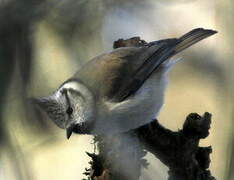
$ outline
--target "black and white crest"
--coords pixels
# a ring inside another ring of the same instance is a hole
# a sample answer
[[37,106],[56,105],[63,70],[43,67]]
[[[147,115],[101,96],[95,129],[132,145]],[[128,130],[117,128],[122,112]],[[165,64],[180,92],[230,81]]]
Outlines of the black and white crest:
[[32,102],[40,107],[40,109],[47,113],[48,117],[53,120],[56,124],[59,127],[64,129],[66,125],[66,119],[65,110],[66,112],[65,106],[65,102],[61,102],[63,101],[59,98],[58,100],[54,95],[52,95],[48,97],[37,98],[33,98],[32,101]]

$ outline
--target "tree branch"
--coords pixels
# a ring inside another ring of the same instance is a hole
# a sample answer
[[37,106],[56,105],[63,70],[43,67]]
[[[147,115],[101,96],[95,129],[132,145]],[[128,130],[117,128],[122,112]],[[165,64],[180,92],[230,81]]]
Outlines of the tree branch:
[[188,115],[183,125],[183,129],[178,131],[179,132],[174,132],[161,126],[157,120],[154,121],[147,125],[143,126],[136,130],[141,142],[144,144],[144,148],[149,151],[153,154],[162,162],[169,168],[169,180],[214,180],[215,178],[211,176],[210,171],[206,169],[209,168],[210,160],[209,155],[212,151],[211,146],[207,147],[199,147],[199,143],[200,139],[206,138],[209,134],[208,129],[209,131],[211,120],[211,114],[206,112],[202,117],[196,113],[192,113]]

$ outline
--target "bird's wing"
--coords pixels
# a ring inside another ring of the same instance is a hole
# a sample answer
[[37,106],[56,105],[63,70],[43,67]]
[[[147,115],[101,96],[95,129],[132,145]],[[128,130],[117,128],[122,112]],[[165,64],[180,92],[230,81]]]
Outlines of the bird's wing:
[[136,92],[141,86],[144,82],[163,62],[169,58],[194,44],[199,41],[216,33],[216,31],[199,28],[193,30],[189,32],[177,39],[166,39],[149,43],[145,46],[141,47],[131,47],[119,48],[115,50],[110,53],[101,55],[101,56],[95,58],[84,66],[74,77],[81,79],[80,80],[93,90],[97,97],[105,97],[110,100],[117,101],[122,101]]
[[[145,47],[124,47],[122,48],[118,48],[109,53],[106,53],[94,58],[82,67],[80,69],[75,75],[72,79],[77,79],[87,86],[97,97],[95,98],[104,97],[110,100],[117,97],[121,90],[125,85],[127,83],[131,81],[132,77],[137,70],[144,62],[154,51],[155,47],[151,48]],[[153,51],[150,53],[148,52]]]

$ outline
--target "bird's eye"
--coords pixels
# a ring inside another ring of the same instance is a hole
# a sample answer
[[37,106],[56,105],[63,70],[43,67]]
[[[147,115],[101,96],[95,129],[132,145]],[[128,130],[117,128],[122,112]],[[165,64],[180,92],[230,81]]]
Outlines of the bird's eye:
[[73,113],[73,109],[70,107],[68,107],[68,109],[66,111],[67,114],[70,115]]

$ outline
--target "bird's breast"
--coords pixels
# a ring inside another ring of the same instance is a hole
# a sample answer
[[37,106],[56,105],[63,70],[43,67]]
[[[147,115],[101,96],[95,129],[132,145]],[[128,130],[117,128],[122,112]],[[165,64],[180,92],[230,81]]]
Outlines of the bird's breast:
[[135,94],[124,101],[116,103],[117,102],[111,102],[105,99],[97,107],[97,111],[98,111],[94,128],[92,132],[99,134],[110,134],[122,132],[125,132],[131,129],[134,129],[138,127],[148,123],[155,119],[159,112],[163,104],[164,94],[165,89],[167,82],[166,74],[162,71],[154,73],[148,78],[142,86]]

